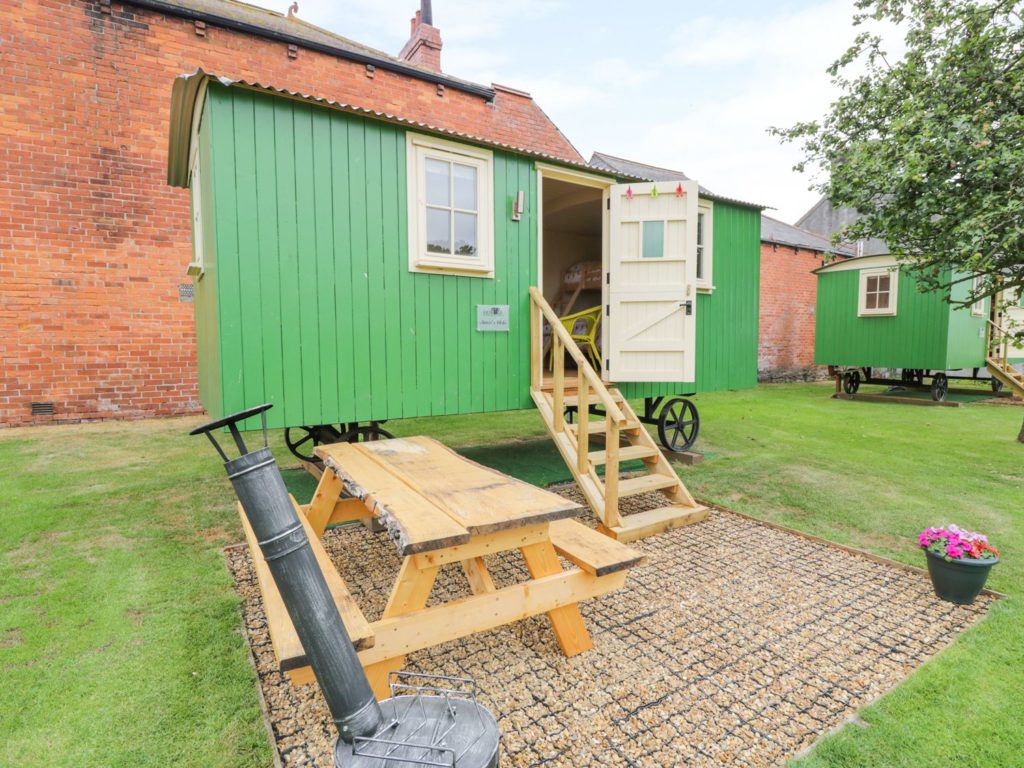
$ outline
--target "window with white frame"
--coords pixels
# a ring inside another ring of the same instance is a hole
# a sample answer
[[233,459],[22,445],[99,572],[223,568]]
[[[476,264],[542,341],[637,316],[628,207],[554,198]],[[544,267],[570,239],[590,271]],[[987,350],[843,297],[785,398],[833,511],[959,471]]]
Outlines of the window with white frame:
[[697,223],[697,237],[696,270],[697,285],[698,289],[709,290],[713,289],[712,272],[713,250],[712,234],[713,230],[713,202],[700,200],[698,204]]
[[408,167],[409,249],[409,267],[411,271],[448,272],[491,278],[494,272],[494,252],[492,230],[493,210],[492,155],[490,151],[420,135],[407,134]]
[[[981,317],[985,317],[985,299],[982,297],[971,304],[971,312],[972,316]],[[974,276],[972,282],[972,293],[978,291],[982,286],[982,278],[979,276]]]
[[860,271],[858,314],[862,316],[891,316],[896,314],[897,304],[898,268],[887,268],[877,269],[865,269]]

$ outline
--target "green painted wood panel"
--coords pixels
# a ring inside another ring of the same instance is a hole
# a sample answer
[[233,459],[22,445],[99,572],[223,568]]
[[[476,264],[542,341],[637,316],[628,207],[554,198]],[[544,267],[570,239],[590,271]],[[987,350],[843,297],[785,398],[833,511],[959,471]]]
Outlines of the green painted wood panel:
[[759,210],[715,201],[713,217],[713,293],[698,293],[696,308],[696,382],[674,383],[627,382],[619,385],[624,395],[629,398],[654,397],[680,393],[716,391],[756,386],[757,380],[757,350],[759,305],[760,215]]
[[[946,365],[947,369],[985,367],[985,332],[986,322],[989,316],[990,300],[985,298],[982,316],[973,315],[969,307],[957,309],[950,306],[946,347]],[[972,283],[968,280],[951,286],[950,294],[953,301],[961,301],[967,299]]]
[[[198,384],[200,400],[214,419],[223,415],[221,392],[221,373],[219,347],[219,332],[217,286],[217,266],[214,207],[213,177],[209,110],[201,116],[199,135],[200,186],[198,193],[201,220],[203,224],[201,249],[203,253],[204,273],[194,280],[194,305],[197,341]],[[192,189],[192,205],[196,203],[196,190]]]
[[[197,317],[215,315],[220,334],[208,333],[211,322],[201,324],[203,403],[220,414],[265,401],[276,404],[268,417],[271,427],[528,408],[528,286],[536,283],[536,176],[532,160],[496,151],[494,159],[495,277],[491,279],[411,273],[408,268],[406,137],[403,128],[300,102],[214,84],[207,97],[213,204],[203,215],[216,233],[217,277],[197,299]],[[474,329],[477,303],[511,305],[511,332],[482,334]],[[522,189],[528,209],[521,222],[510,222],[511,200]]]
[[947,357],[947,337],[950,307],[939,293],[923,293],[917,290],[916,279],[904,270],[900,272],[896,316],[858,317],[859,269],[818,273],[815,363],[822,365],[933,369],[942,370],[950,368]]

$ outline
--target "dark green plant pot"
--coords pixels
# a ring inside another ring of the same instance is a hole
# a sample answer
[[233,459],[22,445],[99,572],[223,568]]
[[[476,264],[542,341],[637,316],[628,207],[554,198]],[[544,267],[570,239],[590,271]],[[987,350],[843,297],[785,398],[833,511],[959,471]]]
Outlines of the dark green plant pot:
[[983,588],[992,567],[999,562],[998,558],[982,560],[970,559],[946,561],[941,555],[925,550],[929,574],[936,594],[940,599],[959,604],[972,604]]

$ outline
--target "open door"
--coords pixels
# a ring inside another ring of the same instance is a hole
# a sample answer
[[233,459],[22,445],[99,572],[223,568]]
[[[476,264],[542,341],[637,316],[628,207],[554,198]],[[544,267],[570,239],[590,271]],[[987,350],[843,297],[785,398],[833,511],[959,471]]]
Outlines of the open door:
[[698,186],[693,180],[609,186],[607,194],[608,228],[606,325],[605,376],[609,381],[672,382],[692,382],[695,378],[696,270]]

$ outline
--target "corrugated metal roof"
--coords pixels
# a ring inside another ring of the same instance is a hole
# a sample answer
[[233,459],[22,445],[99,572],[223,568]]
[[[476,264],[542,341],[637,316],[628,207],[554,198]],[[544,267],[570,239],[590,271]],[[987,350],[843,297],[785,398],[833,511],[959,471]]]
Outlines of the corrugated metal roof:
[[363,116],[413,128],[417,130],[531,157],[555,164],[590,171],[600,170],[591,165],[551,155],[547,153],[504,143],[360,106],[347,104],[258,83],[218,77],[199,69],[195,73],[179,75],[173,84],[168,149],[168,183],[173,186],[187,187],[189,182],[189,159],[193,120],[197,104],[201,104],[207,85],[214,80],[228,87],[241,87],[305,101]]
[[[660,181],[687,180],[691,178],[681,171],[658,167],[594,151],[590,160],[590,166],[603,170],[613,172],[645,181]],[[700,196],[710,199],[763,209],[767,206],[718,195],[698,184]]]
[[836,253],[842,255],[852,255],[853,251],[845,247],[835,248],[827,238],[796,226],[787,224],[762,213],[761,234],[761,240],[765,242],[817,251],[824,253]]

